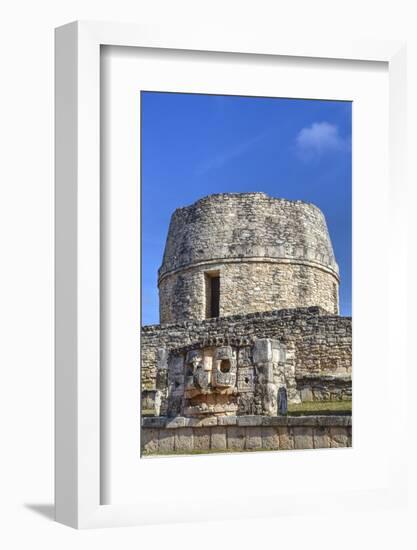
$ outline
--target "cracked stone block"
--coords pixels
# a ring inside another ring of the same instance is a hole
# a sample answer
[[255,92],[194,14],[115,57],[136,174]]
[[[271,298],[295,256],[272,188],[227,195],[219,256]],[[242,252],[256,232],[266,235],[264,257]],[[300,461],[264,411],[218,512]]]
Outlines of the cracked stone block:
[[262,418],[256,415],[247,415],[243,416],[238,416],[237,419],[237,424],[240,426],[256,426],[261,424],[262,420]]
[[314,448],[329,448],[330,446],[330,438],[328,432],[325,428],[321,427],[319,427],[314,429],[313,438]]
[[309,427],[293,427],[294,445],[294,449],[310,449],[314,448],[313,445],[313,428]]
[[184,453],[189,452],[193,450],[193,428],[178,428],[175,433],[175,451],[184,452]]
[[143,453],[150,454],[158,452],[158,437],[159,431],[156,429],[142,429],[141,435],[142,441],[141,440],[142,446]]
[[262,438],[262,449],[279,450],[279,437],[277,429],[273,427],[268,427],[264,426],[261,430]]
[[227,429],[227,448],[231,450],[242,450],[245,448],[246,438],[246,432],[244,427],[236,426],[228,426]]
[[224,359],[228,359],[232,360],[233,358],[233,351],[231,346],[222,346],[224,347],[220,347],[215,350],[215,359],[218,360]]
[[246,449],[261,449],[262,447],[262,440],[261,427],[247,427],[246,430]]
[[288,419],[288,425],[292,427],[299,427],[300,425],[303,427],[312,427],[317,426],[318,422],[317,416],[313,415],[311,416],[305,416],[293,417],[289,416]]
[[236,425],[237,423],[237,417],[235,416],[223,416],[225,417],[220,417],[218,418],[218,422],[219,426],[222,425],[224,426],[229,425]]
[[158,348],[157,351],[157,368],[160,369],[166,369],[168,366],[167,359],[168,361],[168,350],[165,348]]
[[271,340],[267,339],[258,339],[254,341],[253,356],[253,361],[255,364],[266,363],[272,360],[272,353]]
[[193,444],[195,450],[210,450],[210,444],[211,436],[209,428],[197,428],[193,430]]
[[346,447],[350,446],[349,443],[349,438],[348,433],[346,427],[340,426],[330,427],[330,443],[332,448],[342,447]]
[[302,402],[307,401],[312,401],[313,399],[313,393],[311,389],[312,388],[305,388],[301,389],[301,400]]
[[352,447],[352,427],[350,426],[348,427],[347,428],[348,442],[348,446]]
[[279,426],[278,429],[279,442],[279,446],[280,450],[289,450],[294,448],[294,441],[290,433],[288,428],[284,426]]
[[175,418],[168,420],[166,424],[166,427],[170,429],[174,429],[182,427],[186,426],[185,425],[185,418],[183,417],[175,417]]
[[166,452],[167,453],[173,452],[175,447],[175,436],[172,430],[160,430],[159,435],[159,452],[162,453]]
[[226,429],[225,427],[213,427],[211,433],[211,449],[216,450],[223,450],[227,448]]
[[201,425],[204,426],[215,426],[218,424],[218,420],[217,417],[206,417],[208,418],[203,418],[201,421]]
[[179,356],[173,356],[170,361],[168,367],[168,368],[171,373],[179,374],[183,373],[184,367],[184,362],[183,357]]
[[166,422],[166,418],[164,417],[143,417],[142,420],[142,426],[145,428],[162,428],[164,427]]

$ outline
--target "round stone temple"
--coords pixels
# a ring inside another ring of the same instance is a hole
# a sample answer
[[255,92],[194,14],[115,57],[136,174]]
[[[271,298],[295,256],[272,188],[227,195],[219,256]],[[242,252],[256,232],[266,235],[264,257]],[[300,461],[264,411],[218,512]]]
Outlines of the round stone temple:
[[177,209],[172,215],[162,264],[159,270],[160,322],[166,323],[292,308],[318,306],[332,314],[338,314],[339,273],[323,212],[313,204],[270,197],[263,193],[226,193],[207,196],[189,206]]

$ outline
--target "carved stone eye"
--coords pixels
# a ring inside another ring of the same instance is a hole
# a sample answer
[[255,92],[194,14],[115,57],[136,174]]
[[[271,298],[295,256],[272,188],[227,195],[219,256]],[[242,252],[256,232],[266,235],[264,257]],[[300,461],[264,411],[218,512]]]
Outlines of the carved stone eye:
[[220,366],[220,370],[222,373],[226,373],[230,372],[231,367],[230,362],[228,359],[223,359],[225,360],[221,360]]

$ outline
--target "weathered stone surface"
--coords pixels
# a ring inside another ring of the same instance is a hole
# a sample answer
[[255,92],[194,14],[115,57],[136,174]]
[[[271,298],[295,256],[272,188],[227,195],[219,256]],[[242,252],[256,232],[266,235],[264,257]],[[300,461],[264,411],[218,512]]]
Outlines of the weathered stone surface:
[[189,417],[191,418],[186,418],[185,426],[188,427],[199,427],[203,426],[203,420],[205,419],[198,417]]
[[159,446],[158,451],[160,454],[173,452],[175,448],[175,434],[173,430],[161,429],[159,432]]
[[279,426],[277,429],[278,430],[279,440],[279,446],[280,450],[289,450],[294,448],[294,440],[290,433],[288,428]]
[[[340,341],[330,337],[327,340],[327,344],[332,345],[329,349],[329,356],[326,361],[321,363],[320,368],[327,365],[331,368],[331,361],[338,363],[334,374],[323,373],[317,374],[311,374],[301,373],[297,378],[297,383],[302,401],[312,401],[316,400],[323,401],[328,400],[337,401],[346,401],[352,399],[352,391],[351,378],[350,374],[346,374],[349,370],[346,366],[345,359],[351,354],[344,341],[340,346]],[[311,363],[314,364],[314,357]],[[342,371],[337,374],[337,370]]]
[[192,451],[194,447],[193,436],[193,428],[178,428],[175,433],[175,451],[182,452],[186,453]]
[[[173,369],[171,379],[167,381],[174,390],[175,383],[180,385],[172,393],[178,396],[179,401],[171,403],[169,415],[181,415],[181,399],[184,391],[183,387],[184,374],[180,374],[175,370],[179,365],[185,370],[184,357],[187,349],[195,349],[201,347],[223,345],[226,340],[239,347],[239,356],[237,360],[237,377],[236,382],[238,393],[237,402],[238,412],[228,411],[231,415],[258,414],[253,398],[256,391],[255,372],[251,351],[255,341],[259,338],[267,338],[286,342],[285,363],[273,366],[274,382],[280,384],[284,379],[287,386],[289,403],[299,402],[302,389],[314,392],[317,398],[322,399],[327,391],[328,398],[346,399],[351,393],[351,319],[326,315],[318,308],[273,311],[260,314],[253,314],[181,323],[176,325],[164,325],[143,327],[141,344],[142,348],[142,388],[148,391],[156,387],[156,366],[158,349],[162,347],[172,350],[184,349],[182,358],[176,361],[169,359],[169,373]],[[167,410],[166,395],[159,384],[161,395],[161,415]],[[245,341],[247,347],[241,347]]]
[[262,449],[277,450],[279,449],[279,437],[277,428],[273,427],[264,426],[261,428],[262,440]]
[[209,450],[211,441],[211,430],[208,428],[199,428],[193,430],[194,437],[193,441],[195,450]]
[[[261,416],[258,426],[246,426],[228,425],[200,427],[183,427],[158,429],[147,427],[142,429],[142,449],[145,454],[160,454],[176,452],[180,454],[186,454],[194,450],[223,450],[228,449],[232,451],[248,449],[257,449],[282,450],[286,449],[344,447],[351,446],[351,427],[338,424],[338,416],[329,416],[325,425],[318,424],[312,428],[307,421],[309,417],[297,417],[298,425],[286,426],[263,425]],[[317,420],[325,417],[316,417]],[[329,422],[333,419],[333,425]]]
[[152,454],[158,452],[159,431],[156,429],[148,429],[146,430],[142,430],[142,439],[141,443],[142,447],[142,451],[146,454]]
[[314,448],[313,441],[313,429],[310,427],[294,427],[292,428],[294,439],[294,449],[310,449]]
[[318,417],[314,415],[310,416],[300,416],[290,417],[292,416],[287,417],[288,419],[288,426],[297,426],[312,427],[317,425],[318,423]]
[[156,428],[164,428],[167,420],[166,417],[143,417],[142,420],[142,425],[143,427]]
[[318,425],[323,426],[338,426],[345,427],[351,425],[351,416],[349,415],[344,416],[344,415],[319,415],[315,417]]
[[201,421],[201,425],[204,426],[215,426],[218,424],[218,420],[217,417],[209,417],[207,418],[203,418]]
[[211,429],[211,450],[224,450],[227,448],[226,427],[216,427]]
[[167,364],[168,358],[168,350],[165,348],[158,348],[157,353],[157,365],[158,369],[167,369],[168,367],[168,362]]
[[348,444],[350,446],[352,446],[352,427],[350,426],[348,427],[347,428]]
[[249,415],[247,416],[238,416],[237,419],[237,425],[240,426],[258,426],[260,423],[260,417],[256,415]]
[[246,429],[246,449],[262,449],[262,428],[258,426],[254,427],[255,426],[248,426]]
[[172,216],[162,265],[159,272],[160,314],[162,323],[204,318],[206,313],[205,292],[205,272],[221,272],[220,316],[235,314],[319,305],[331,313],[338,313],[338,270],[324,217],[321,211],[313,205],[299,201],[291,201],[270,197],[263,193],[230,193],[208,196],[187,207],[177,209]]
[[346,447],[350,446],[349,436],[346,428],[337,426],[335,427],[330,427],[330,447]]
[[253,360],[255,364],[261,364],[269,362],[272,362],[272,347],[270,339],[263,338],[261,339],[257,339],[254,346],[253,351]]
[[263,425],[272,426],[287,426],[288,424],[288,418],[290,417],[284,416],[274,416],[270,417],[266,416],[262,416],[262,423]]
[[305,388],[301,389],[301,400],[304,401],[312,401],[313,399],[313,395],[312,391],[310,387]]
[[166,422],[166,428],[171,429],[177,428],[184,427],[186,423],[186,419],[183,417],[174,417],[176,418],[168,419]]
[[219,426],[223,426],[236,425],[237,423],[237,417],[235,416],[226,416],[222,417],[219,417],[218,420],[218,424]]
[[327,431],[325,427],[315,427],[313,433],[313,438],[314,448],[318,449],[319,448],[329,448],[330,446],[330,442],[329,431],[328,429]]
[[237,426],[228,426],[227,429],[227,445],[228,449],[233,450],[242,450],[245,448],[246,440],[246,428]]

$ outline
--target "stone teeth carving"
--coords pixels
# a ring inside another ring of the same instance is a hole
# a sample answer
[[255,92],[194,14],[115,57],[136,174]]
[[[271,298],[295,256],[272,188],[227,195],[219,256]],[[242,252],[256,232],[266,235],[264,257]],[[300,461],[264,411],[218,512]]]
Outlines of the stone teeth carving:
[[213,377],[213,382],[216,387],[231,387],[235,385],[236,379],[236,375],[235,373],[227,372],[224,373],[218,370],[217,369]]
[[[296,384],[292,365],[286,366],[287,349],[276,339],[260,338],[254,340],[252,345],[242,345],[238,347],[226,345],[193,349],[173,357],[168,361],[169,381],[168,410],[182,409],[184,413],[190,416],[209,415],[228,415],[239,410],[241,414],[249,414],[255,410],[259,414],[272,416],[277,414],[278,399],[278,388],[282,387],[294,391]],[[177,404],[180,398],[181,404]]]

